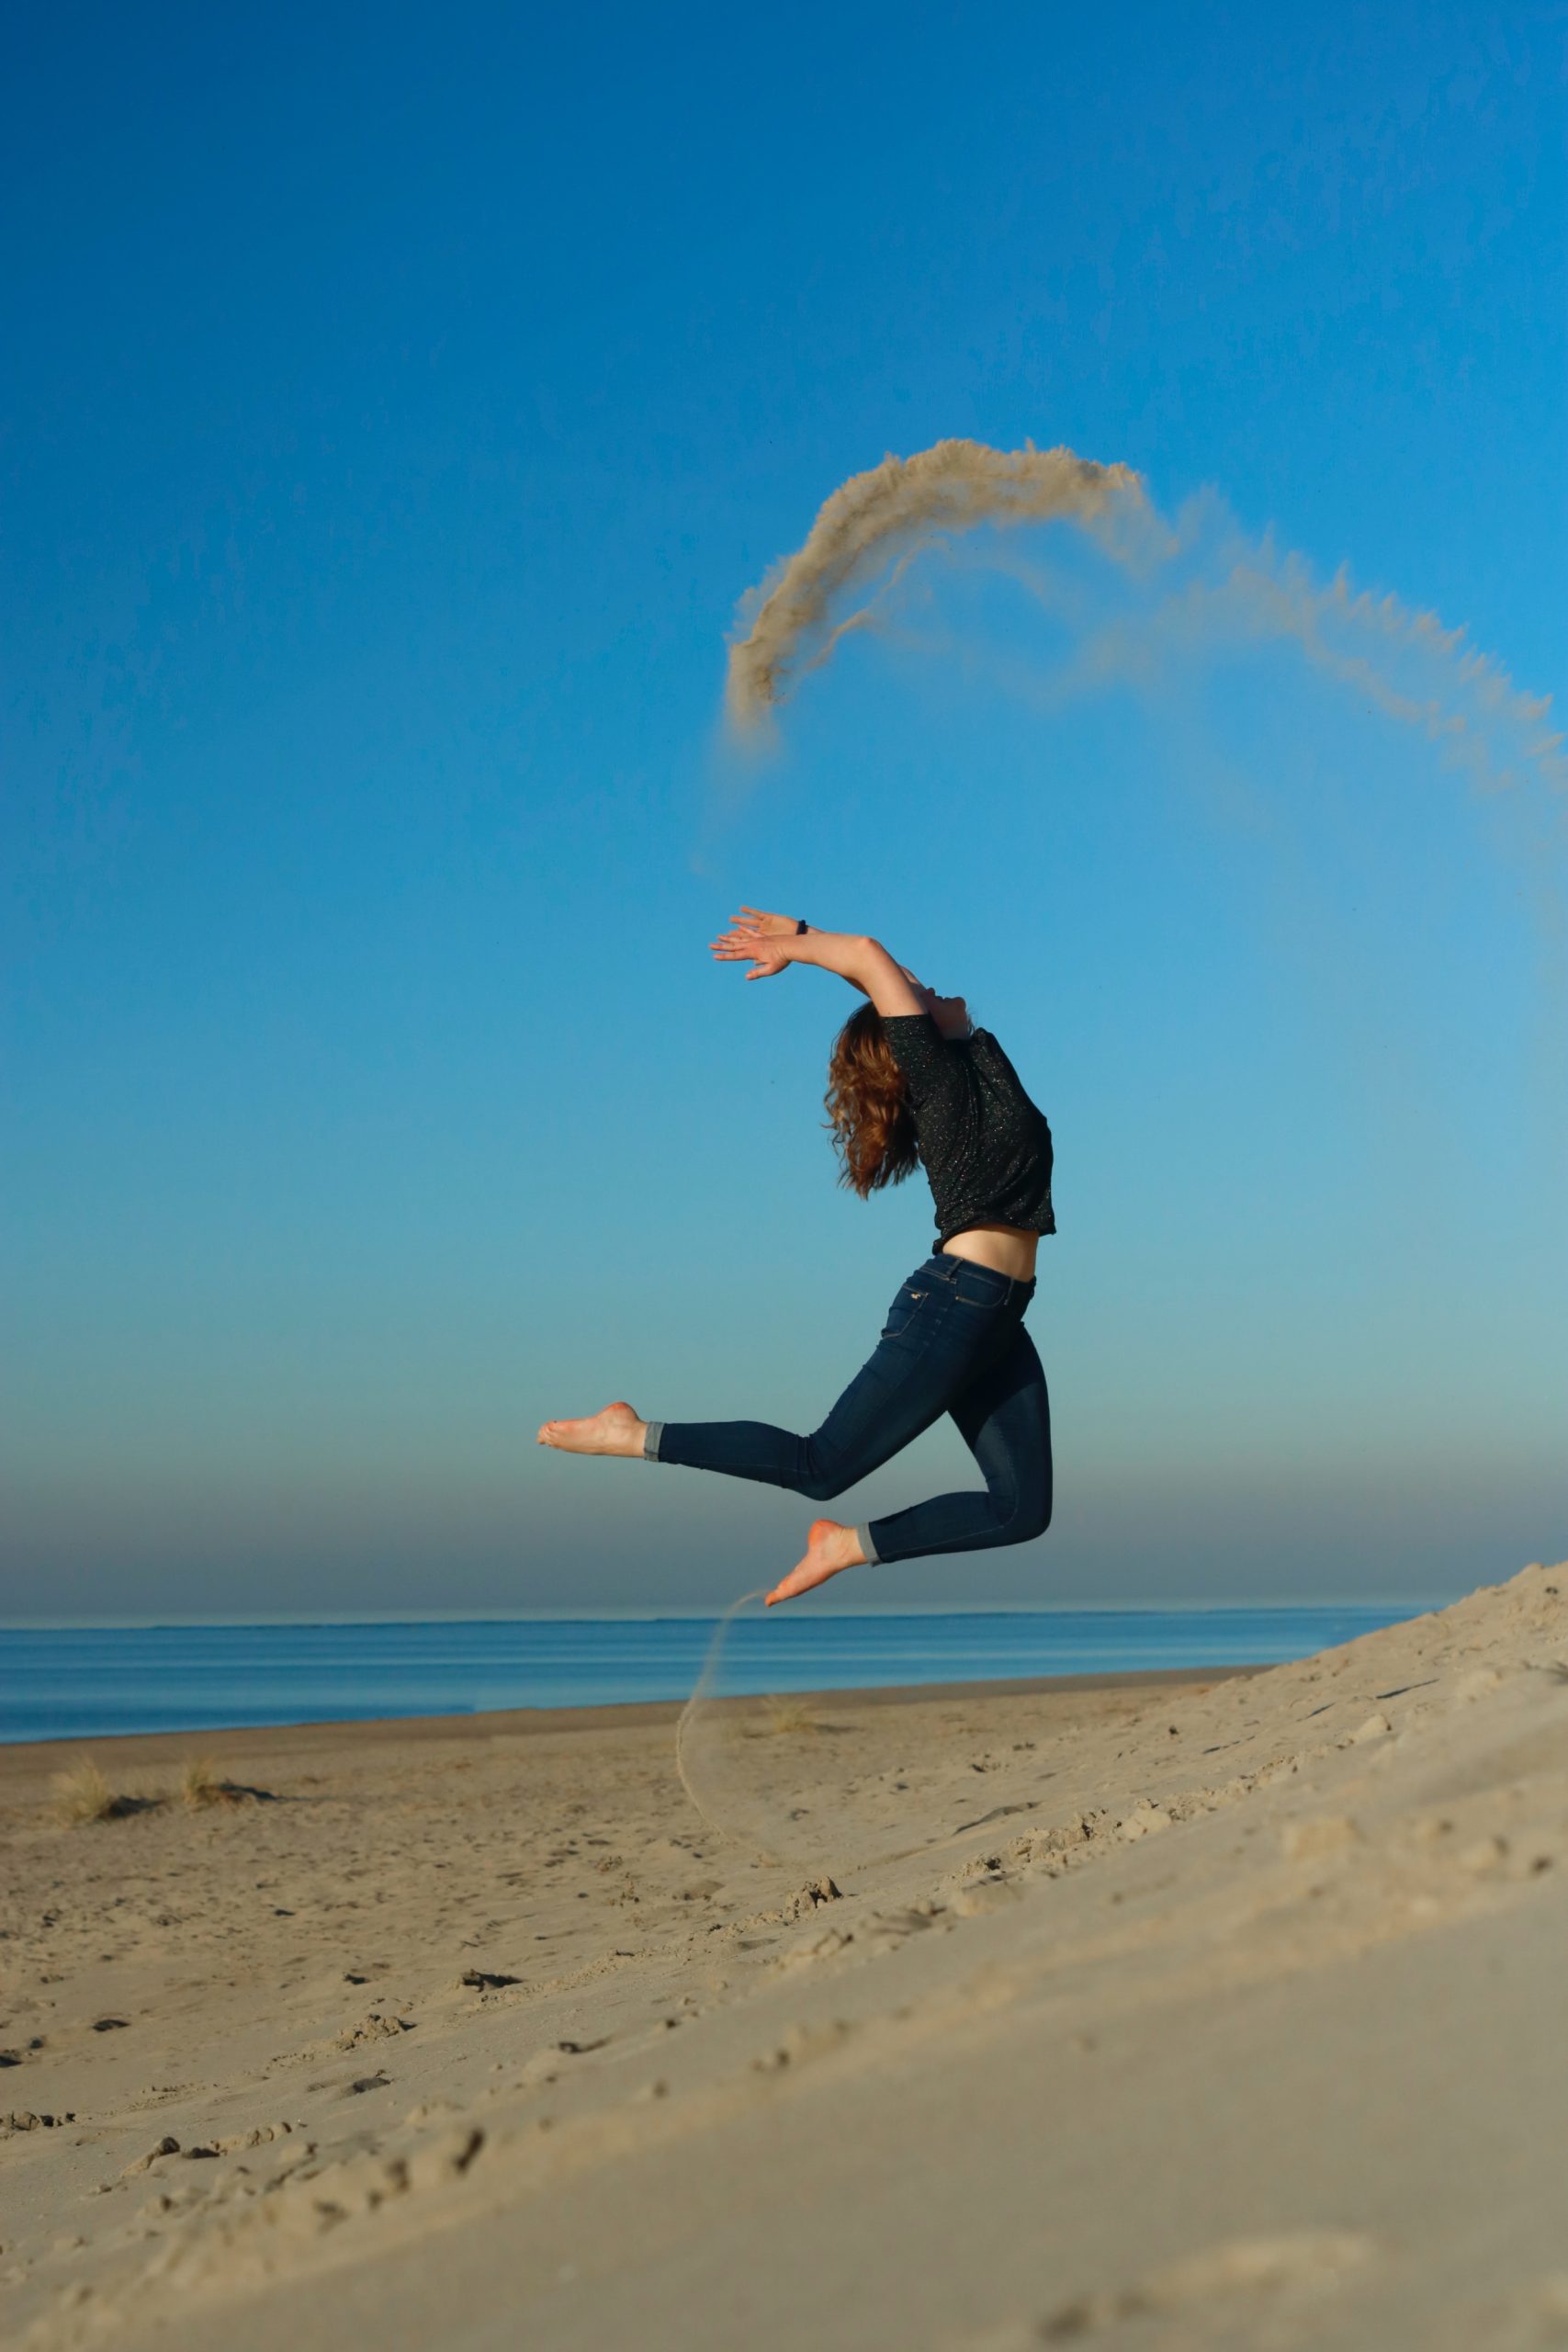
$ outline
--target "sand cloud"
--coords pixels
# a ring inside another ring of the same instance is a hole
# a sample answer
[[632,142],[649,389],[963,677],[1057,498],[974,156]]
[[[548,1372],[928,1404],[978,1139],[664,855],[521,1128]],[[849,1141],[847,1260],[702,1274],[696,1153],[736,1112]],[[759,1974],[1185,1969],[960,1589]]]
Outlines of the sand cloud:
[[1069,606],[1046,573],[998,549],[993,560],[1067,624],[1071,642],[1050,684],[1053,700],[1120,684],[1146,686],[1170,667],[1191,670],[1210,656],[1289,642],[1315,671],[1389,719],[1422,734],[1484,788],[1513,783],[1526,770],[1559,791],[1568,787],[1563,735],[1551,728],[1550,699],[1520,691],[1503,665],[1432,613],[1355,588],[1344,570],[1324,581],[1304,557],[1243,530],[1213,493],[1194,500],[1173,523],[1162,516],[1132,468],[1084,458],[1066,447],[1004,451],[954,438],[850,478],[824,503],[804,543],[745,598],[729,654],[727,708],[738,735],[757,735],[807,673],[829,660],[846,635],[877,625],[916,560],[981,526],[1067,524],[1089,536],[1128,592],[1125,611],[1074,626]]
[[894,558],[896,572],[934,537],[976,527],[1066,519],[1086,526],[1105,519],[1116,502],[1131,507],[1147,504],[1141,482],[1130,468],[1082,458],[1065,447],[1002,452],[971,440],[949,438],[906,459],[889,454],[876,468],[850,478],[823,504],[802,548],[781,562],[742,607],[748,627],[730,647],[728,701],[731,720],[742,729],[756,726],[786,694],[801,671],[822,662],[845,632],[865,623],[867,606],[835,617],[836,608],[857,586],[872,584],[878,567]]

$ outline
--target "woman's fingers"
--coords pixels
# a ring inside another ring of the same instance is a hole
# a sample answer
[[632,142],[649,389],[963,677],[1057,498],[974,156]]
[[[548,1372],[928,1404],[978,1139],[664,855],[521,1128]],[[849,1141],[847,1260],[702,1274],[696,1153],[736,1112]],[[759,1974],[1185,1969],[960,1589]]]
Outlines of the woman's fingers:
[[747,961],[761,967],[746,977],[769,977],[788,968],[788,959],[776,956],[758,943],[732,946],[715,943],[712,951],[716,960]]

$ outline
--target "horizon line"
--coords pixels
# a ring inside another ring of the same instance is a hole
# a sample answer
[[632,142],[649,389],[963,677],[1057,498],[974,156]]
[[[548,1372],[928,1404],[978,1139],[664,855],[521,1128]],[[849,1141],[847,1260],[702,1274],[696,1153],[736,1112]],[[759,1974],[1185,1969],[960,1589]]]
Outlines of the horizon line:
[[[87,1617],[0,1617],[0,1633],[279,1629],[461,1624],[714,1623],[726,1614],[728,1605],[654,1611],[643,1609],[410,1611],[404,1612],[218,1613]],[[946,1604],[938,1602],[832,1604],[811,1613],[810,1622],[928,1616],[942,1617],[1177,1614],[1315,1610],[1394,1610],[1414,1616],[1441,1610],[1465,1595],[1458,1590],[1445,1599],[1391,1594],[1281,1599],[1261,1600],[1206,1599],[1136,1601]]]

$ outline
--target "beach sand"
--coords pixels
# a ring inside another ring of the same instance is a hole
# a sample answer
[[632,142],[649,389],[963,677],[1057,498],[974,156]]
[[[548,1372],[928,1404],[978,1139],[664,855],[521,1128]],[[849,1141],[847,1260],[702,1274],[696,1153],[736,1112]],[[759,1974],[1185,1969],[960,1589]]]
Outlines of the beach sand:
[[249,1793],[64,1827],[51,1813],[51,1781],[77,1747],[0,1748],[0,2278],[8,2335],[26,2346],[244,2352],[758,2347],[1004,2352],[1064,2342],[1115,2352],[1568,2346],[1568,1570],[1534,1567],[1440,1612],[1261,1673],[734,1702],[699,1716],[677,1774],[673,1707],[96,1742],[91,1749],[118,1793],[167,1791],[197,1752]]

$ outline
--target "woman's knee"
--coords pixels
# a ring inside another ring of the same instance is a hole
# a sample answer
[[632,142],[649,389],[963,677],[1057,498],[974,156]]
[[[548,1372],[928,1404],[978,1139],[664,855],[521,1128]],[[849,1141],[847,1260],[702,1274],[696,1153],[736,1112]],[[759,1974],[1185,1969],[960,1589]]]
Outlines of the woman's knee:
[[818,1448],[811,1439],[803,1442],[802,1457],[796,1488],[804,1498],[815,1501],[829,1501],[840,1494],[852,1480],[846,1476],[841,1463]]
[[1000,1533],[1000,1542],[1011,1544],[1033,1540],[1048,1531],[1052,1516],[1052,1497],[1046,1489],[1032,1497],[1018,1498],[1005,1516]]

